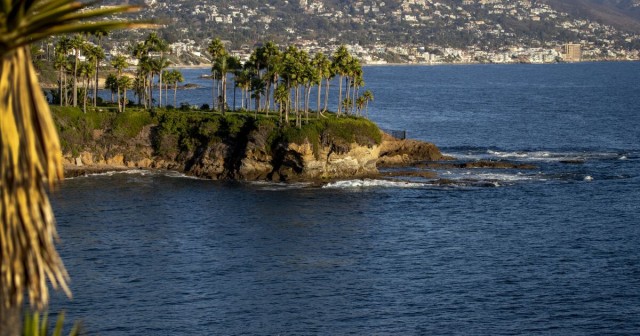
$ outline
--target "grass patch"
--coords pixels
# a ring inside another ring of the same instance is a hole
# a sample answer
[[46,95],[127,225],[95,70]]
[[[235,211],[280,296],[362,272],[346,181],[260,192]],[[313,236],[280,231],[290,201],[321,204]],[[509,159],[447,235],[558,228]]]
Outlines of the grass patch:
[[147,111],[141,110],[131,110],[120,113],[116,113],[115,117],[112,122],[111,130],[113,135],[118,138],[134,138],[140,133],[145,126],[153,123],[153,118]]
[[382,140],[382,135],[377,125],[367,119],[355,117],[341,117],[331,116],[326,119],[319,119],[313,120],[299,128],[290,126],[282,128],[276,133],[271,136],[270,141],[273,147],[279,143],[289,143],[302,144],[308,141],[312,146],[314,154],[318,155],[321,146],[334,146],[345,147],[352,143],[356,143],[362,146],[371,146],[380,144]]

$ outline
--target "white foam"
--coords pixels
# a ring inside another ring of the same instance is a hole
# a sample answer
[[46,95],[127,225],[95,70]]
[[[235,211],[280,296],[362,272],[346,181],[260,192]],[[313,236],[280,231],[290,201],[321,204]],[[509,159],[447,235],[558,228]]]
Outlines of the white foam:
[[346,189],[369,188],[420,188],[428,185],[424,183],[420,183],[400,181],[381,180],[375,179],[359,179],[357,180],[347,180],[334,182],[326,184],[321,188],[334,189]]
[[593,177],[589,175],[588,175],[584,177],[584,181],[590,182],[593,181]]
[[145,175],[149,174],[149,171],[138,169],[132,169],[130,170],[122,170],[108,171],[97,173],[92,173],[80,175],[75,177],[71,177],[65,178],[70,180],[75,178],[82,177],[87,177],[108,176],[112,176],[116,174],[134,174]]
[[502,158],[527,158],[531,155],[530,154],[523,152],[502,152],[490,150],[487,151],[488,154]]
[[[582,161],[592,159],[599,160],[603,160],[617,158],[621,159],[618,153],[610,152],[563,152],[541,151],[504,151],[487,150],[487,156],[491,158],[508,159],[526,161],[544,161],[548,162],[571,161],[578,160]],[[477,156],[481,159],[487,157]]]
[[292,183],[280,182],[258,181],[253,181],[248,183],[252,185],[260,187],[260,189],[270,191],[290,190],[295,189],[301,189],[306,188],[314,184],[310,182],[302,182]]

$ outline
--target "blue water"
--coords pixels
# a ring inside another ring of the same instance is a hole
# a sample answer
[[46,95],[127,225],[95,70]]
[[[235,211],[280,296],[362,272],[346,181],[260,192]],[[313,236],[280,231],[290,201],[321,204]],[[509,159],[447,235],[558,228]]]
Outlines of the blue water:
[[60,251],[72,278],[73,301],[59,294],[53,299],[52,310],[65,309],[71,319],[82,319],[90,334],[109,335],[346,335],[637,335],[640,331],[640,112],[640,62],[548,65],[488,65],[417,67],[365,67],[365,81],[376,97],[369,110],[371,118],[387,129],[406,129],[411,137],[435,142],[448,154],[466,160],[489,159],[536,165],[534,170],[436,169],[439,177],[450,181],[442,186],[435,179],[405,178],[398,180],[352,180],[323,185],[218,182],[188,178],[177,173],[129,172],[69,179],[52,198],[62,239]]

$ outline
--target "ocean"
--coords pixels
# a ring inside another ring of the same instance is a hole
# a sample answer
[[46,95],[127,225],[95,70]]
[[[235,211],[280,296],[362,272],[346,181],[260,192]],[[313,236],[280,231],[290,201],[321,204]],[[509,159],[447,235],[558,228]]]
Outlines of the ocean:
[[[51,311],[66,310],[68,320],[82,320],[89,334],[108,335],[636,335],[640,332],[640,187],[640,62],[539,65],[381,66],[364,68],[365,87],[375,94],[369,108],[369,117],[384,129],[406,130],[409,137],[436,143],[444,153],[465,161],[500,160],[535,166],[535,169],[427,168],[438,173],[438,179],[407,177],[393,180],[355,179],[317,185],[256,182],[223,182],[197,179],[171,172],[129,171],[69,179],[51,196],[62,242],[58,246],[72,279],[73,300],[58,292],[52,300]],[[178,100],[195,105],[210,104],[211,81],[198,78],[206,69],[184,70],[186,82],[200,84],[201,88],[178,91]]]

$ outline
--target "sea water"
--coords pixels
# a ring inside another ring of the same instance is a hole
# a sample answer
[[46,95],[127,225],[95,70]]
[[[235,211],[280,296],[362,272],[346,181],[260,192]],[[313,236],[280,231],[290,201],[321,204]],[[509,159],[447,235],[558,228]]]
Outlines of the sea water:
[[[368,111],[370,118],[386,129],[406,130],[411,138],[435,142],[445,153],[463,160],[503,160],[535,166],[535,169],[434,169],[439,178],[355,179],[317,185],[305,184],[219,182],[190,178],[177,173],[134,171],[68,179],[52,197],[61,237],[60,252],[72,278],[73,301],[58,293],[53,299],[51,310],[66,310],[68,319],[82,319],[89,334],[110,335],[348,335],[514,335],[567,335],[638,334],[640,330],[640,110],[639,63],[590,63],[547,65],[387,66],[364,68],[365,86],[375,94]],[[210,98],[211,82],[197,77],[207,70],[186,70],[187,81],[200,82],[203,88],[180,91],[181,99],[204,105]]]

